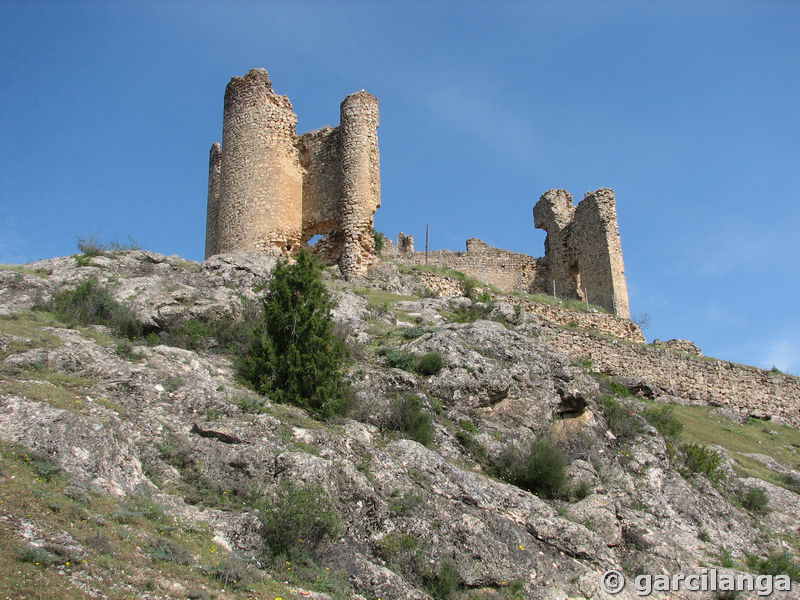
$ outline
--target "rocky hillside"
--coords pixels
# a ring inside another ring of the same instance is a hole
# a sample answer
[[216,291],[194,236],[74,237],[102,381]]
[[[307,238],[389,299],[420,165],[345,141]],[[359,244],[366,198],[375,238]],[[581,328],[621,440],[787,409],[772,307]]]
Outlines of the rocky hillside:
[[[271,598],[498,598],[573,599],[636,598],[636,575],[690,573],[715,566],[719,573],[787,573],[797,579],[800,544],[800,430],[669,396],[674,405],[654,401],[645,381],[593,372],[592,362],[576,363],[547,340],[554,325],[510,297],[435,297],[430,276],[380,262],[365,279],[345,281],[330,272],[325,282],[338,301],[334,320],[352,350],[347,377],[352,389],[348,413],[325,421],[258,395],[236,381],[234,361],[269,283],[273,259],[250,255],[220,255],[200,264],[143,250],[51,259],[27,265],[0,267],[0,533],[0,598],[219,599]],[[98,299],[106,289],[114,299],[112,317],[79,325],[65,307],[81,285]],[[652,592],[654,598],[751,598],[757,593]],[[617,595],[606,594],[600,583],[608,569],[626,574],[629,584]],[[423,365],[422,355],[440,355],[441,365]],[[776,592],[772,598],[798,598],[797,581],[793,592]]]

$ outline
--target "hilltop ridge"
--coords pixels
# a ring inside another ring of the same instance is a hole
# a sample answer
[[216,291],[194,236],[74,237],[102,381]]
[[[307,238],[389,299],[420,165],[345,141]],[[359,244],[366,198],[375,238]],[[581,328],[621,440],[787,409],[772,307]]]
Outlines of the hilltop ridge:
[[[0,268],[0,528],[9,560],[0,570],[0,596],[19,597],[57,584],[60,598],[478,598],[637,598],[633,585],[612,597],[600,585],[603,572],[615,568],[627,574],[692,572],[710,564],[725,573],[787,571],[796,578],[800,542],[800,434],[796,420],[797,378],[701,357],[688,342],[648,345],[632,322],[594,310],[575,310],[532,296],[496,293],[487,285],[454,272],[416,269],[382,259],[362,277],[342,278],[334,267],[324,281],[338,301],[333,317],[352,350],[347,378],[354,394],[349,414],[326,422],[256,394],[236,381],[232,360],[237,350],[237,326],[255,318],[276,259],[258,254],[219,254],[200,264],[143,250],[59,258]],[[135,330],[132,341],[115,332],[116,325],[67,324],[51,302],[89,282],[108,292]],[[564,461],[564,480],[533,490],[515,470],[515,459],[541,443],[549,444]],[[303,505],[332,517],[318,540],[275,540],[275,508],[282,507],[282,528],[300,527]],[[429,373],[418,367],[421,355],[439,354],[442,368]],[[686,591],[651,597],[716,598]],[[747,390],[761,387],[762,396],[746,399]],[[792,598],[795,592],[775,592],[774,598]]]

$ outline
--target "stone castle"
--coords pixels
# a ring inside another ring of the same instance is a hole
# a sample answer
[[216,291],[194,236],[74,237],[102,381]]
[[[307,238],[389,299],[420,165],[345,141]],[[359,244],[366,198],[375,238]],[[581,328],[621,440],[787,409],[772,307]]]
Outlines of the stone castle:
[[289,99],[274,92],[267,71],[254,68],[244,76],[232,78],[225,91],[222,144],[213,143],[210,154],[205,257],[233,251],[261,252],[273,255],[289,255],[308,245],[310,239],[320,236],[314,248],[327,263],[338,263],[344,275],[362,273],[375,258],[372,216],[380,205],[380,177],[377,129],[379,120],[377,99],[363,90],[345,98],[341,105],[340,127],[327,127],[298,136],[296,132],[297,118]]
[[[467,252],[437,251],[428,255],[428,264],[458,270],[508,292],[514,291],[555,294],[560,298],[577,298],[605,308],[611,313],[626,319],[630,317],[628,297],[614,195],[612,190],[605,188],[587,194],[577,206],[573,206],[572,196],[565,190],[551,190],[543,194],[533,209],[535,227],[546,230],[545,256],[540,258],[491,247],[479,239],[473,238],[466,241]],[[396,257],[399,262],[413,266],[425,264],[425,251],[415,251],[413,237],[401,233],[398,239]]]
[[[343,99],[339,127],[327,127],[298,136],[296,132],[297,117],[288,98],[275,93],[266,70],[254,68],[243,77],[233,77],[225,91],[222,145],[213,143],[210,153],[205,257],[227,252],[245,251],[290,256],[318,237],[313,249],[327,264],[338,264],[344,276],[363,274],[376,257],[372,220],[381,200],[378,133],[378,100],[363,90]],[[400,235],[394,257],[404,264],[419,265],[430,259],[432,265],[456,269],[509,291],[553,293],[561,298],[579,298],[603,307],[623,319],[630,316],[614,194],[609,188],[588,193],[576,207],[566,190],[549,190],[539,199],[533,210],[535,227],[547,231],[544,258],[492,248],[478,239],[467,240],[467,253],[441,251],[430,257],[414,251],[413,236]]]

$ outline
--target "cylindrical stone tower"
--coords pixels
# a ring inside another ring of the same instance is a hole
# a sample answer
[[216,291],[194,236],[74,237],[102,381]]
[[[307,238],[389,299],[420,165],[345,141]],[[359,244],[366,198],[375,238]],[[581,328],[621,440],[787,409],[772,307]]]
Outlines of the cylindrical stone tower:
[[220,188],[220,172],[222,156],[220,144],[216,142],[211,146],[209,158],[208,193],[207,208],[207,220],[205,254],[205,259],[217,253],[217,235],[218,207]]
[[291,252],[300,243],[302,223],[302,173],[295,144],[297,118],[287,97],[275,95],[267,72],[263,69],[253,69],[243,77],[233,77],[225,90],[222,154],[215,253],[235,251],[265,252],[273,255]]
[[378,99],[363,90],[345,98],[341,105],[340,114],[340,150],[342,175],[341,184],[340,226],[343,236],[343,246],[339,262],[343,275],[362,273],[375,257],[374,240],[372,230],[374,213],[380,205],[380,174],[377,129],[379,122]]

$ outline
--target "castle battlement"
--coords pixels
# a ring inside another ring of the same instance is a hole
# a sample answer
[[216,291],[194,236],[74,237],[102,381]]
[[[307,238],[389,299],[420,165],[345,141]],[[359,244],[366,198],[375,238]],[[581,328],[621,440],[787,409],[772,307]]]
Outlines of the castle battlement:
[[374,260],[373,216],[380,204],[380,177],[377,129],[379,122],[378,100],[363,90],[345,98],[340,107],[340,127],[328,127],[298,136],[296,132],[297,118],[289,98],[275,93],[266,69],[253,69],[244,76],[232,78],[225,91],[222,145],[212,144],[210,154],[205,258],[220,253],[241,251],[260,252],[272,255],[290,255],[305,247],[314,236],[321,236],[313,248],[329,264],[338,263],[345,275],[360,273]]

